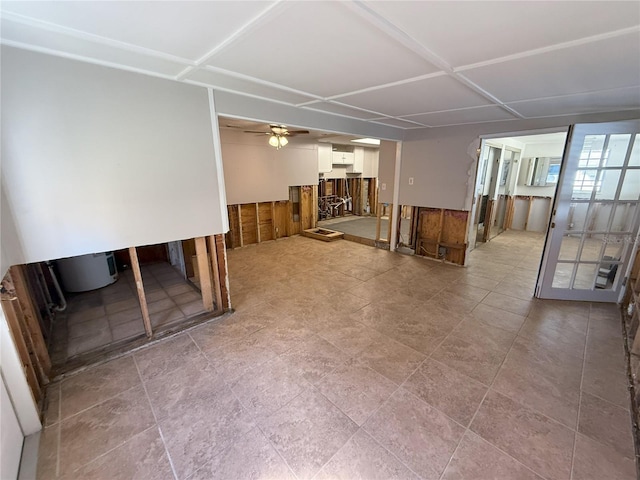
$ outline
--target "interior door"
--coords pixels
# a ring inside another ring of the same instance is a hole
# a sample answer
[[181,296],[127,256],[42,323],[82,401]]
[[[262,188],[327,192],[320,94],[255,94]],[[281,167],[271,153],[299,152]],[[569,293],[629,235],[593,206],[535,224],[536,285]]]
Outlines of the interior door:
[[578,124],[570,129],[561,170],[560,178],[537,287],[537,295],[541,298],[609,302],[619,301],[632,252],[637,246],[640,217],[640,120],[601,124]]

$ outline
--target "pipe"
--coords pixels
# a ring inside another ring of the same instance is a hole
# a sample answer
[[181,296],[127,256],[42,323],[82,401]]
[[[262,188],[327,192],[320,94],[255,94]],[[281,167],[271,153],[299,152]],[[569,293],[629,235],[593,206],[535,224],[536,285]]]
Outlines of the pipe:
[[67,307],[67,303],[59,283],[56,275],[53,269],[53,266],[51,262],[46,262],[48,267],[57,293],[60,300],[60,304],[53,307],[56,312],[63,312]]

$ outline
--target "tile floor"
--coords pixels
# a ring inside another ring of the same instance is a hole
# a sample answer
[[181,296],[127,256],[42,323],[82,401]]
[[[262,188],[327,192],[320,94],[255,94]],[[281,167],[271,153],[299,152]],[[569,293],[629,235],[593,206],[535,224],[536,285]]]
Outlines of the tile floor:
[[[69,359],[114,343],[144,335],[144,328],[134,279],[131,269],[119,274],[119,279],[113,284],[97,290],[69,295],[67,299],[68,305],[67,310],[56,319],[53,335],[52,358],[55,365],[62,365]],[[180,322],[189,316],[204,312],[201,294],[168,263],[157,263],[141,267],[152,327],[161,327]]]
[[289,238],[228,252],[234,314],[199,326],[160,343],[72,376],[49,388],[49,404],[39,452],[38,478],[251,479],[265,478],[370,479],[527,479],[620,480],[636,478],[620,319],[615,306],[531,300],[542,236],[509,231],[474,251],[466,269],[341,241],[326,243],[302,237]]

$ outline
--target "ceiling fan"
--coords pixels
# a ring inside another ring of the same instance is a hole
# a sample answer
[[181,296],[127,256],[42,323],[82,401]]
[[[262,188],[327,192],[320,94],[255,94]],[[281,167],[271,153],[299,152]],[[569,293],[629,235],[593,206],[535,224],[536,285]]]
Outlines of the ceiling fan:
[[245,133],[252,133],[269,135],[269,144],[277,149],[279,149],[289,143],[287,137],[292,137],[298,135],[309,134],[309,130],[289,130],[287,126],[275,124],[269,124],[269,131],[255,131],[245,130]]

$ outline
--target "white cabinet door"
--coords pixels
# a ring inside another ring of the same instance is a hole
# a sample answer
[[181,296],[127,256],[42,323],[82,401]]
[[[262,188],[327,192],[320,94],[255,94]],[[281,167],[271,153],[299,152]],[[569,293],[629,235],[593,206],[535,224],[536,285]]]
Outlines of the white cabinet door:
[[352,165],[347,168],[347,173],[363,173],[364,165],[364,147],[356,147],[354,151],[354,161]]
[[354,153],[348,152],[332,152],[333,165],[337,164],[342,165],[352,165],[354,162]]
[[330,144],[318,144],[318,169],[319,173],[327,173],[332,171],[332,150]]

